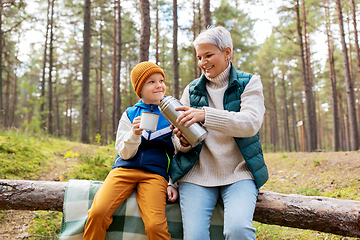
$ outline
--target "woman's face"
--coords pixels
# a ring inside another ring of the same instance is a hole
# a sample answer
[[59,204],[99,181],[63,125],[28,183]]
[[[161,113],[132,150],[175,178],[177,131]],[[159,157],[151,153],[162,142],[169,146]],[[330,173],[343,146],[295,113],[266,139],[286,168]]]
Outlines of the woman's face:
[[196,47],[196,51],[198,60],[198,64],[199,66],[207,77],[213,78],[225,70],[228,66],[231,54],[231,50],[229,46],[223,51],[222,51],[216,46],[212,44],[208,43],[202,43],[204,44],[200,44]]

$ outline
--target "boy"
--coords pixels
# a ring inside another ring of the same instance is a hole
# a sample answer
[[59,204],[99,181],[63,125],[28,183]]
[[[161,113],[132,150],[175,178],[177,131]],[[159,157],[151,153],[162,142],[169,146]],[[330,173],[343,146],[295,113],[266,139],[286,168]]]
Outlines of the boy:
[[[110,225],[112,221],[112,214],[123,201],[136,189],[136,196],[139,208],[145,227],[145,232],[149,240],[171,239],[171,235],[168,231],[167,221],[165,216],[166,194],[170,202],[174,202],[178,196],[177,190],[172,185],[168,183],[169,178],[167,173],[171,157],[173,156],[174,150],[173,140],[176,147],[180,144],[179,140],[175,138],[170,127],[170,123],[161,115],[158,105],[163,98],[166,90],[165,81],[165,75],[162,69],[155,64],[150,62],[141,62],[132,69],[131,76],[132,84],[137,95],[141,98],[139,102],[125,111],[120,120],[116,140],[115,147],[118,153],[112,169],[102,185],[96,194],[92,205],[88,212],[88,220],[85,225],[84,240],[90,239],[99,240],[104,239],[106,234],[106,230]],[[156,132],[146,131],[140,128],[141,113],[144,111],[160,114]]]

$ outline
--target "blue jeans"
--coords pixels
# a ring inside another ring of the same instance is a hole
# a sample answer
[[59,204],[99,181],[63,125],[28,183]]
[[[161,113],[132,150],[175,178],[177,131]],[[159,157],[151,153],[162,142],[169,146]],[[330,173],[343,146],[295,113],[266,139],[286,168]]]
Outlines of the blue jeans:
[[253,180],[244,180],[229,185],[216,187],[205,187],[190,183],[182,182],[179,185],[180,203],[184,233],[184,240],[210,240],[210,235],[209,230],[211,217],[219,196],[221,196],[224,204],[224,235],[226,240],[233,240],[256,239],[255,228],[253,228],[252,221],[258,194],[258,190]]

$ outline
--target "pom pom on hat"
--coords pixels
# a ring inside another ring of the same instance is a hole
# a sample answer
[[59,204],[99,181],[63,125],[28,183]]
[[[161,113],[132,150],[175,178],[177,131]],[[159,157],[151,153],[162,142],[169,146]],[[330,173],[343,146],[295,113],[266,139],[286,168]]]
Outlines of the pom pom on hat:
[[134,88],[135,93],[140,97],[142,88],[145,82],[151,75],[155,73],[159,73],[163,75],[165,82],[165,74],[161,68],[157,65],[151,62],[141,62],[134,67],[131,72],[131,78],[132,84]]

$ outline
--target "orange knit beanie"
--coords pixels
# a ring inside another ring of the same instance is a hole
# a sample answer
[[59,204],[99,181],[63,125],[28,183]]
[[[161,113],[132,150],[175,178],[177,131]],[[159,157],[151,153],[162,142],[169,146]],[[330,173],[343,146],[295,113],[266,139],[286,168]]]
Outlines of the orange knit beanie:
[[135,93],[140,97],[142,88],[145,82],[151,75],[155,73],[159,73],[163,75],[165,82],[165,75],[162,69],[157,65],[151,62],[141,62],[134,67],[131,72],[131,78],[132,84],[134,88]]

